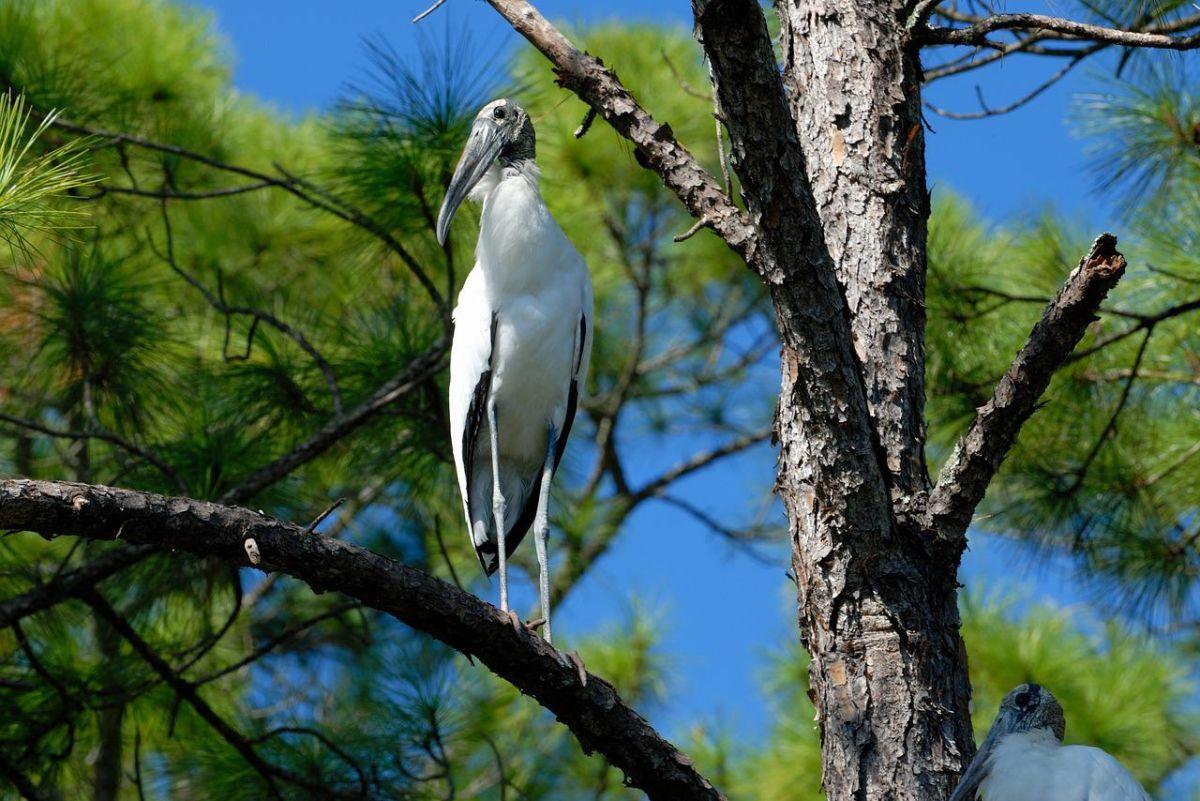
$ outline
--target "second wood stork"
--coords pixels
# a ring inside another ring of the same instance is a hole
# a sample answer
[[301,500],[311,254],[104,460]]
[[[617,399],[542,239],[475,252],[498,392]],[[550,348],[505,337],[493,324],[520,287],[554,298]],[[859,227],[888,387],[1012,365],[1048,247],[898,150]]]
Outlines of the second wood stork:
[[477,115],[440,209],[436,235],[443,244],[456,210],[467,196],[483,204],[474,267],[463,284],[454,313],[449,399],[452,446],[469,534],[485,575],[500,571],[500,609],[508,611],[507,559],[532,526],[539,565],[539,590],[546,640],[551,640],[547,542],[549,487],[571,430],[591,353],[593,293],[586,264],[551,215],[540,194],[534,128],[526,111],[510,99],[489,102]]
[[951,797],[950,801],[974,801],[977,797],[989,801],[1150,801],[1150,797],[1137,781],[1115,758],[1099,748],[1062,744],[1066,723],[1062,708],[1050,692],[1038,684],[1022,684],[1009,693],[1002,701],[998,715],[983,743]]

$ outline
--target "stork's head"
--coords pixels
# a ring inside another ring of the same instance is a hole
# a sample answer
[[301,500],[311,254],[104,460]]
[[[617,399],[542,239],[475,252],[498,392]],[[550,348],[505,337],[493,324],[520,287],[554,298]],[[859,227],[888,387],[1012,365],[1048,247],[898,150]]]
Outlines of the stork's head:
[[990,768],[989,762],[999,742],[1008,735],[1043,730],[1051,732],[1057,740],[1061,741],[1065,733],[1065,720],[1062,707],[1050,692],[1038,684],[1022,684],[1008,693],[1002,701],[996,718],[984,741],[951,797],[949,801],[973,801],[980,785],[986,777]]
[[1061,705],[1048,690],[1037,684],[1023,684],[1009,692],[1002,701],[999,713],[992,727],[1004,726],[1007,734],[1048,728],[1060,742],[1065,735],[1065,719]]
[[503,164],[533,159],[535,155],[535,135],[532,123],[527,112],[512,99],[498,99],[487,104],[478,113],[472,125],[468,139],[446,193],[436,226],[439,244],[445,242],[450,223],[458,207],[496,162]]

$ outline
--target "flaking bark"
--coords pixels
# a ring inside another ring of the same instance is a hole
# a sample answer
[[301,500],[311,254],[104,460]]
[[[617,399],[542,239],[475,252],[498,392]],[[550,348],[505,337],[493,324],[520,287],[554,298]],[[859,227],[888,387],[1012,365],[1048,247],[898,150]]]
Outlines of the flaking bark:
[[801,630],[813,658],[810,681],[815,704],[822,711],[824,783],[829,799],[901,799],[919,801],[946,797],[974,750],[969,717],[970,688],[957,608],[957,558],[932,558],[920,520],[929,484],[924,458],[924,307],[928,194],[926,190],[918,56],[905,31],[906,4],[900,0],[882,2],[778,0],[784,73],[798,139],[804,143],[807,169],[828,251],[836,266],[867,396],[873,440],[892,506],[861,525],[835,530],[810,511],[811,503],[788,474],[811,472],[828,457],[806,440],[804,428],[780,426],[783,453],[795,455],[780,465],[780,486],[789,515],[798,567]]
[[1116,250],[1117,238],[1107,233],[1099,237],[1043,313],[1026,342],[956,447],[944,466],[929,504],[930,526],[948,546],[961,549],[965,543],[964,536],[971,517],[1005,456],[1015,443],[1022,425],[1034,412],[1055,371],[1066,361],[1096,317],[1101,303],[1124,274],[1126,258]]

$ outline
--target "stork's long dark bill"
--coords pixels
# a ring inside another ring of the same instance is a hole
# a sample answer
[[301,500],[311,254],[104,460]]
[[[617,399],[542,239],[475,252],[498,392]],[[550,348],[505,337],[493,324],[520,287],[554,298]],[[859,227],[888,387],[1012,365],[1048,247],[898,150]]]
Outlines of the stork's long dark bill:
[[987,775],[989,760],[999,740],[1012,731],[1013,722],[1006,712],[1002,712],[997,718],[967,769],[962,776],[949,801],[975,801],[980,786]]
[[504,144],[504,139],[498,126],[489,119],[479,119],[474,122],[472,129],[446,193],[438,217],[436,231],[439,243],[444,244],[453,216],[461,204],[498,156]]

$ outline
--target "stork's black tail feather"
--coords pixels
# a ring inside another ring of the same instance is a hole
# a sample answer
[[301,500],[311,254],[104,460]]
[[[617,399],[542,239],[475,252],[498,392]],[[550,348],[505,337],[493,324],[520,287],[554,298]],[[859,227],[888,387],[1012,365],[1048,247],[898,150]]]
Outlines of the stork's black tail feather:
[[[538,496],[536,488],[540,487],[543,471],[539,470],[524,501],[521,511],[506,535],[506,557],[511,557],[532,526],[537,512]],[[496,573],[499,565],[497,541],[493,526],[489,525],[487,541],[475,548],[476,554],[485,575],[489,577]]]

